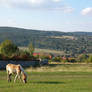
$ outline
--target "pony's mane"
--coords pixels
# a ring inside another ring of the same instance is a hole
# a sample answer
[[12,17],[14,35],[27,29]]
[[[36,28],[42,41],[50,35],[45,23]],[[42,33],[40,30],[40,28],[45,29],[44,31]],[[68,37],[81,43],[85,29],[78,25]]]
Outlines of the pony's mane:
[[19,64],[18,63],[19,67],[20,65],[21,73],[25,73],[23,74],[27,75],[24,70],[22,66]]
[[20,66],[21,72],[25,72],[24,71],[23,67],[19,64],[17,65]]

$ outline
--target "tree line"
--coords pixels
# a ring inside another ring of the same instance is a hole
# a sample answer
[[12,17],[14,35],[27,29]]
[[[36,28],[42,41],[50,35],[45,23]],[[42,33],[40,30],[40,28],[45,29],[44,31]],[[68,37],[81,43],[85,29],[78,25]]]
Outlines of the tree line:
[[0,59],[3,60],[38,60],[39,58],[44,59],[48,59],[50,63],[51,62],[60,62],[67,63],[68,62],[73,63],[77,62],[81,63],[85,62],[88,63],[92,63],[92,54],[86,54],[88,53],[84,54],[86,53],[80,54],[76,57],[69,56],[69,57],[62,55],[64,56],[60,55],[56,56],[53,54],[41,54],[40,52],[40,55],[36,55],[36,56],[33,55],[35,50],[35,48],[31,42],[28,44],[28,50],[20,50],[19,47],[10,40],[6,40],[1,43],[0,44]]
[[4,41],[0,44],[0,59],[9,60],[9,59],[16,60],[31,60],[35,57],[33,57],[34,49],[34,47],[31,42],[28,46],[28,51],[20,50],[16,44],[15,44],[10,40],[6,40]]

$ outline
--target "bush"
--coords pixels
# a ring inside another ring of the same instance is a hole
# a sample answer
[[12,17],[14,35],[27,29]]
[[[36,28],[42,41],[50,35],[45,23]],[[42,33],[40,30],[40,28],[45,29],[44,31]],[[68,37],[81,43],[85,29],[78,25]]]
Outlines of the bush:
[[0,44],[0,50],[1,54],[5,55],[6,56],[10,56],[15,53],[17,53],[15,52],[19,50],[17,46],[14,44],[13,43],[11,40],[6,40]]
[[61,57],[54,57],[52,60],[55,62],[61,62],[62,61]]
[[76,63],[76,59],[74,58],[69,58],[68,62],[74,63],[75,61]]
[[88,58],[89,56],[86,54],[82,54],[80,55],[79,55],[77,59],[79,63],[80,62],[85,62]]
[[86,61],[86,62],[91,63],[92,63],[92,55],[89,55],[89,57]]

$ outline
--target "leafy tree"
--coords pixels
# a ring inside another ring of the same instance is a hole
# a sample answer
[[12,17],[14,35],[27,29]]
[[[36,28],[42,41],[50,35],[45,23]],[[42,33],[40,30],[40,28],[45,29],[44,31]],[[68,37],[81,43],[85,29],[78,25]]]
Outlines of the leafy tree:
[[29,46],[28,45],[30,55],[33,56],[34,51],[35,49],[32,43],[30,43]]
[[78,60],[79,62],[83,62],[87,60],[88,59],[88,55],[86,54],[82,54],[78,56]]
[[0,44],[0,50],[1,54],[5,55],[6,56],[10,56],[15,53],[19,50],[17,46],[10,40],[6,40]]
[[92,63],[92,55],[90,55],[87,61],[88,63]]

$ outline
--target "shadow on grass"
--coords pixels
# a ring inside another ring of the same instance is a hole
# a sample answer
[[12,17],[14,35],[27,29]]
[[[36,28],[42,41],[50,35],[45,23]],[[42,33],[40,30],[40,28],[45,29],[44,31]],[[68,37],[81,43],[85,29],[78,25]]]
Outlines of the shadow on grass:
[[32,83],[43,84],[66,84],[64,82],[60,82],[54,81],[40,81],[36,82],[32,82]]
[[50,64],[47,66],[53,67],[57,66],[61,66],[63,64]]

